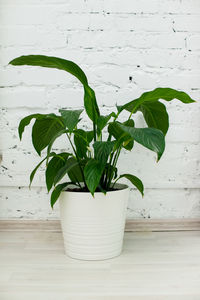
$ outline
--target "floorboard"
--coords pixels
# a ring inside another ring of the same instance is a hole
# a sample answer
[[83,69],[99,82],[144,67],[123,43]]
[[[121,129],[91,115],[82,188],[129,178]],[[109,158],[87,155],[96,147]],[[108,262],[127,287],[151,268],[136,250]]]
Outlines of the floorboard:
[[24,231],[20,228],[20,231],[0,231],[0,300],[7,300],[92,300],[180,300],[200,300],[200,231],[160,232],[125,232],[124,247],[121,256],[109,260],[92,262],[75,260],[68,257],[64,254],[63,241],[61,231]]

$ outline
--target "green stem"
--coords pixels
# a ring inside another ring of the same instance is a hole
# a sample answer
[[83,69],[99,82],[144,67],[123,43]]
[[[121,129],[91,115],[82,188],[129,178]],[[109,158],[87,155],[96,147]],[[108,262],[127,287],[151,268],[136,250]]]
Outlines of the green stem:
[[105,190],[107,186],[108,175],[109,176],[110,167],[112,162],[112,158],[113,158],[114,153],[113,151],[110,155],[109,162],[108,161],[108,166],[105,176],[104,184],[105,186]]
[[93,122],[93,126],[94,138],[94,143],[96,140],[96,126],[94,120]]
[[108,175],[110,175],[109,178],[107,185],[107,188],[108,190],[112,181],[114,170],[116,166],[121,150],[121,145],[117,150],[113,160],[112,169],[114,169],[110,172],[112,173]]
[[128,119],[129,121],[133,113],[135,113],[139,105],[135,107],[131,112]]
[[80,160],[78,156],[74,146],[73,145],[69,136],[67,132],[66,133],[66,134],[73,150],[79,165],[82,176],[84,181],[85,187],[87,187],[85,180],[83,171],[81,165]]

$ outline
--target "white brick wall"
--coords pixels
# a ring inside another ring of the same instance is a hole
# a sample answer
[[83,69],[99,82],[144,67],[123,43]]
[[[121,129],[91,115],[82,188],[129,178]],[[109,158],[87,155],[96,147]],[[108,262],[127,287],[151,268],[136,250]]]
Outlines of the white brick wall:
[[[8,66],[8,62],[19,55],[32,54],[42,54],[58,56],[77,62],[83,68],[96,92],[99,105],[104,113],[113,110],[116,102],[122,104],[135,98],[145,91],[160,86],[168,86],[186,91],[195,99],[200,100],[200,0],[126,0],[122,1],[118,0],[0,0],[0,101],[1,105],[0,128],[0,152],[2,156],[0,175],[0,219],[21,218],[46,219],[58,217],[58,207],[52,212],[49,206],[49,197],[44,188],[43,168],[36,177],[31,191],[27,190],[29,173],[39,160],[30,143],[30,130],[26,130],[23,141],[19,142],[17,128],[20,118],[35,112],[48,113],[62,107],[81,107],[83,103],[83,91],[76,79],[61,71],[27,67],[16,67]],[[132,153],[123,153],[118,164],[121,171],[132,172],[143,180],[145,187],[145,196],[142,200],[137,191],[131,190],[128,218],[163,218],[200,217],[200,102],[190,105],[182,105],[177,101],[167,104],[171,125],[167,137],[166,151],[158,165],[155,161],[155,154],[137,145]],[[62,138],[54,147],[64,149],[68,146]],[[141,115],[137,114],[137,125],[144,125]],[[133,80],[129,81],[131,75]]]

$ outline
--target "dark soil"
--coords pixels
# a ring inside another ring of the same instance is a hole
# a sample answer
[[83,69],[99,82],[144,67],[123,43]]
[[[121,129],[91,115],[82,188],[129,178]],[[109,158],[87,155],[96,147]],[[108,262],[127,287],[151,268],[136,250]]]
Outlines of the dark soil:
[[[86,188],[82,188],[82,189],[74,187],[75,188],[68,188],[64,191],[75,192],[84,192],[88,193],[90,191]],[[106,192],[111,191],[115,191],[119,190],[115,188],[111,188],[106,191]],[[97,192],[102,192],[102,190],[98,189],[94,192],[96,193]]]

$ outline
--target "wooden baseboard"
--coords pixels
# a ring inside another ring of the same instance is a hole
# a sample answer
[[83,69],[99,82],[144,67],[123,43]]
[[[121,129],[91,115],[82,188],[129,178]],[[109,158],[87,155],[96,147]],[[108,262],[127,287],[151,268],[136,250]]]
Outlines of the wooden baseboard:
[[[137,219],[135,220],[127,220],[126,223],[125,231],[130,232],[143,232],[148,231],[146,232],[173,231],[200,231],[200,219]],[[60,220],[50,220],[46,221],[42,220],[0,220],[0,231],[57,231],[61,231]]]

